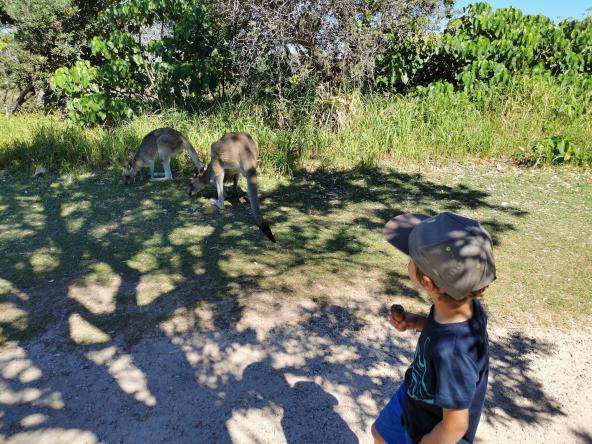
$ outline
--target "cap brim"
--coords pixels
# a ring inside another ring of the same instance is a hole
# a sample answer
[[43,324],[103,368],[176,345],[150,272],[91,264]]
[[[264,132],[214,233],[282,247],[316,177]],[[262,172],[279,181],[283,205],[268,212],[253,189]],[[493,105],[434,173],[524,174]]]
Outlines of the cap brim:
[[390,220],[385,226],[383,232],[385,240],[402,252],[409,256],[409,237],[412,230],[424,220],[429,218],[429,216],[422,214],[402,214]]

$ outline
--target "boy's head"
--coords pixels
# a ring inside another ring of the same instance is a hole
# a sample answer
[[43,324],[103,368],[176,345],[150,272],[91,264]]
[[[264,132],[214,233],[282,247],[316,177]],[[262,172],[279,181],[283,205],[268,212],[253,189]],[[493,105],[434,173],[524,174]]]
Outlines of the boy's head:
[[462,301],[469,297],[479,295],[496,277],[495,263],[491,236],[477,221],[448,212],[444,212],[432,217],[419,214],[406,214],[397,216],[388,222],[384,229],[385,240],[410,257],[409,273],[413,282],[422,286],[431,294],[438,294],[453,301]]

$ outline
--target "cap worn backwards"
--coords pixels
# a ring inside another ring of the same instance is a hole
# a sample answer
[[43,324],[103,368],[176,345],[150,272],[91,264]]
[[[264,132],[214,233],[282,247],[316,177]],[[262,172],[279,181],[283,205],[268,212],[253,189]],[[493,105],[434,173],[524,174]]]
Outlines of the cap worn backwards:
[[438,287],[456,300],[464,299],[472,292],[484,288],[496,279],[496,273],[491,235],[476,221],[447,211],[432,217],[416,214],[409,214],[397,216],[387,223],[384,230],[386,240],[404,253],[409,255],[420,270],[432,279]]

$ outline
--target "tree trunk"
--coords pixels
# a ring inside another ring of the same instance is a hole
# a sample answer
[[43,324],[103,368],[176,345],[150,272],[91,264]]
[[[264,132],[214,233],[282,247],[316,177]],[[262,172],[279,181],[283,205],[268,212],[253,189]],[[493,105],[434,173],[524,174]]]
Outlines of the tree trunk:
[[45,107],[45,91],[42,87],[37,91],[36,96],[36,106],[44,111]]
[[16,100],[7,110],[7,117],[13,114],[20,109],[20,108],[27,99],[29,95],[34,92],[34,88],[32,83],[29,83],[20,93]]

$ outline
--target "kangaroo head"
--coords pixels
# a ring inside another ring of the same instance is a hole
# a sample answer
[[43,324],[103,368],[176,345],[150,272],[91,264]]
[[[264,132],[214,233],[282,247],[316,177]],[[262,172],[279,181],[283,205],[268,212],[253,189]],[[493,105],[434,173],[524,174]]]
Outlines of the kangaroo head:
[[136,173],[136,170],[134,166],[134,162],[133,160],[129,160],[123,167],[123,184],[125,185],[129,185],[134,177]]
[[200,170],[196,169],[194,174],[191,179],[189,186],[189,190],[188,194],[190,197],[198,194],[202,189],[208,185],[208,181],[206,177],[206,170],[202,167]]

